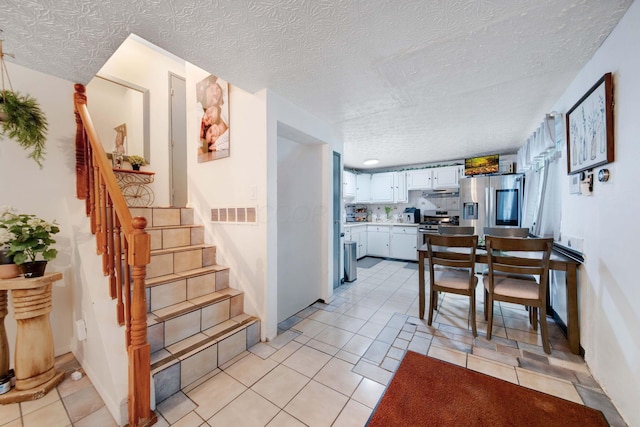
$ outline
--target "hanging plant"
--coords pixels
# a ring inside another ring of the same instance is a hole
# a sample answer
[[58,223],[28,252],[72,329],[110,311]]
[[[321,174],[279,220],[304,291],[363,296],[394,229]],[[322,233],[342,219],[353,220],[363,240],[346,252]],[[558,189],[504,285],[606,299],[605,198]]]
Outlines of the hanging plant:
[[32,158],[41,168],[45,153],[44,148],[48,123],[36,100],[28,95],[21,95],[17,92],[6,90],[0,91],[0,122],[2,126],[1,134],[15,140],[26,150],[32,150],[27,157]]

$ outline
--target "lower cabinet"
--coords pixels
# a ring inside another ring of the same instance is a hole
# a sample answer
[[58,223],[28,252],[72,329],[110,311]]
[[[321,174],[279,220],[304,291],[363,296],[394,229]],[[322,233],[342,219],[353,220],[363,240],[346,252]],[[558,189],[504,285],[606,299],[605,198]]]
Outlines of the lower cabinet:
[[379,226],[367,225],[367,254],[372,256],[389,257],[390,253],[389,242],[390,244],[390,230],[391,226]]
[[368,255],[373,256],[413,261],[417,261],[417,227],[404,226],[398,225],[381,225],[364,224],[348,227],[345,231],[345,240],[356,241],[356,254],[357,260]]
[[392,228],[390,243],[390,257],[405,260],[412,260],[414,261],[418,259],[417,252],[417,227],[406,227],[396,226]]

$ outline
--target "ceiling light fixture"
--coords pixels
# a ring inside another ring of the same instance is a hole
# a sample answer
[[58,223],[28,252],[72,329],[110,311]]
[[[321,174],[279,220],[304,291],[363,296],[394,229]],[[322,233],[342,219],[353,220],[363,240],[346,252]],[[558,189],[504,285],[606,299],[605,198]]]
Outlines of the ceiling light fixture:
[[380,162],[379,161],[378,159],[368,159],[363,162],[363,165],[374,165]]

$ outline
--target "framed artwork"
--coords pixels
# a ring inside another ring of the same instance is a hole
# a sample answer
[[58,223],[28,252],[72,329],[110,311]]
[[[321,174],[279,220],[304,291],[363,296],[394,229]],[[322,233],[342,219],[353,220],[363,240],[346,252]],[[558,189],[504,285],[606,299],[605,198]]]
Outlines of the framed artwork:
[[198,163],[229,157],[230,153],[229,126],[229,87],[228,83],[213,75],[210,75],[205,78],[196,84],[196,94],[200,110],[202,114],[200,124],[198,150]]
[[607,73],[569,110],[566,116],[567,150],[568,174],[575,174],[614,161],[613,103],[613,94],[612,73]]

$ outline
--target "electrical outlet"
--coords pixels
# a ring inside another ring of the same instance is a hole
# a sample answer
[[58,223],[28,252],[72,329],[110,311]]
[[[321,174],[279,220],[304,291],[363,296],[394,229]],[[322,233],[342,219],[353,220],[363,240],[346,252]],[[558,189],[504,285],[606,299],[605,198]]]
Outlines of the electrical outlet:
[[86,340],[87,336],[86,327],[85,321],[82,319],[75,321],[76,337],[78,341],[82,341]]

